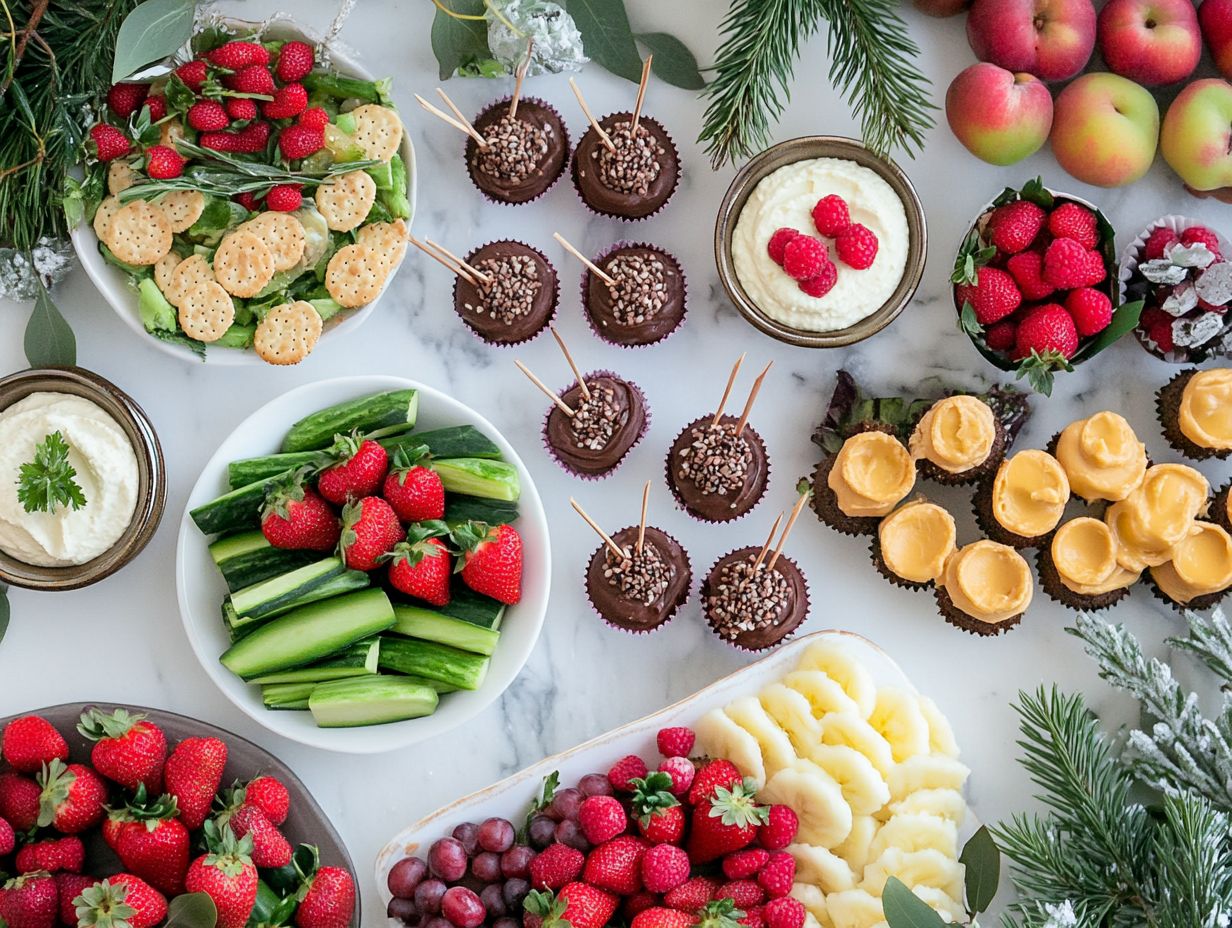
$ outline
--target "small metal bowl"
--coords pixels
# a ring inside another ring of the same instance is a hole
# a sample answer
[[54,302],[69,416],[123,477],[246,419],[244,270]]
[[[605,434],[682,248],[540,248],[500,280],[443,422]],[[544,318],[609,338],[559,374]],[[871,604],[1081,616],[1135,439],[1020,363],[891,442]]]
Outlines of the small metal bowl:
[[[912,299],[921,281],[927,253],[927,231],[923,207],[911,182],[896,164],[875,154],[856,140],[830,136],[806,136],[785,141],[773,146],[750,160],[735,177],[723,198],[716,220],[714,242],[717,270],[724,289],[740,313],[752,324],[763,332],[781,341],[801,347],[820,348],[844,347],[866,339],[890,324]],[[768,315],[749,296],[736,274],[731,248],[732,237],[742,209],[756,185],[770,173],[789,164],[821,157],[841,158],[852,161],[875,172],[890,185],[902,202],[906,213],[909,235],[908,254],[903,276],[890,298],[874,312],[849,327],[827,332],[811,331],[788,326]]]
[[31,566],[0,551],[0,581],[14,586],[39,590],[69,590],[84,587],[110,576],[134,558],[152,538],[164,512],[166,495],[165,463],[157,436],[148,417],[133,399],[101,376],[77,367],[50,367],[22,371],[0,379],[0,411],[36,392],[58,392],[82,397],[95,403],[110,415],[123,430],[133,447],[138,463],[138,496],[133,516],[123,535],[109,550],[84,564],[65,567]]

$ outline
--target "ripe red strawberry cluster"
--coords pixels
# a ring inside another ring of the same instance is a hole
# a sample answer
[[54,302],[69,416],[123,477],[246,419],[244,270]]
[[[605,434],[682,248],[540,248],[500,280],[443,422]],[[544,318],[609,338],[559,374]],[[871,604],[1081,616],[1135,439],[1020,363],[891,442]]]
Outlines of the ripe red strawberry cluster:
[[1098,287],[1107,279],[1107,269],[1101,252],[1096,214],[1088,208],[1073,202],[1061,202],[1049,211],[1028,200],[1015,200],[995,208],[987,219],[983,235],[996,253],[976,270],[975,280],[957,284],[956,297],[960,305],[970,304],[989,348],[1016,361],[1037,355],[1045,359],[1071,359],[1083,340],[1101,333],[1111,322],[1113,309],[1110,297]]
[[[801,291],[814,298],[820,298],[830,291],[837,281],[837,269],[831,258],[828,246],[820,239],[789,227],[777,229],[767,244],[767,251],[773,261],[797,282]],[[811,210],[815,230],[823,237],[833,239],[835,252],[839,260],[853,269],[862,270],[869,268],[875,260],[879,244],[875,234],[863,224],[852,222],[846,201],[838,195],[832,194],[821,198]]]
[[[0,923],[15,928],[119,924],[117,911],[132,910],[123,920],[131,928],[153,928],[167,916],[168,900],[185,893],[209,894],[218,910],[218,928],[243,928],[253,912],[262,871],[285,867],[293,862],[292,848],[279,830],[291,810],[286,786],[268,775],[222,790],[228,746],[214,737],[189,737],[170,749],[165,733],[143,715],[92,709],[82,715],[77,731],[93,743],[89,763],[72,762],[66,738],[46,719],[32,714],[12,721],[1,734],[0,753],[8,769],[0,773],[0,869],[17,875],[0,885]],[[297,867],[301,883],[286,895],[296,897],[294,923],[301,928],[346,928],[350,923],[356,891],[348,870],[314,866],[307,873]],[[107,875],[89,872],[100,862],[88,859],[86,842],[96,830],[119,860],[121,871]]]
[[511,606],[521,600],[522,540],[513,526],[468,522],[451,528],[444,523],[445,491],[440,476],[428,466],[426,448],[407,450],[399,447],[392,461],[386,449],[375,440],[341,435],[326,455],[329,463],[315,474],[299,471],[270,491],[262,511],[261,526],[264,536],[274,547],[325,552],[337,550],[349,569],[369,572],[384,570],[391,586],[409,596],[440,607],[450,603],[450,579],[455,569],[454,558],[461,558],[460,578],[473,590]]
[[[1222,316],[1228,312],[1229,304],[1212,303],[1199,296],[1191,309],[1175,314],[1162,308],[1174,297],[1179,301],[1184,295],[1183,291],[1191,287],[1203,269],[1190,268],[1181,283],[1152,285],[1144,281],[1131,283],[1131,291],[1141,287],[1146,290],[1146,305],[1139,319],[1138,328],[1164,353],[1175,351],[1174,326],[1181,318],[1194,319],[1210,313]],[[1193,226],[1178,233],[1170,228],[1162,226],[1152,231],[1148,237],[1139,259],[1140,263],[1164,259],[1177,247],[1186,248],[1200,244],[1214,255],[1213,266],[1224,262],[1217,233],[1204,226]]]

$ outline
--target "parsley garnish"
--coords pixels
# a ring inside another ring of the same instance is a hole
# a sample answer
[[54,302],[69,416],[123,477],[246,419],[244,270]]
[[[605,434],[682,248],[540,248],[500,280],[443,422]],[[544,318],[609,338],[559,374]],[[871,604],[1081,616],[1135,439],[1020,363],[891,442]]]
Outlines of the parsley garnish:
[[68,460],[69,447],[59,430],[47,435],[36,448],[34,460],[21,466],[17,495],[26,512],[53,512],[57,506],[67,506],[74,510],[82,508],[87,502],[81,487],[75,482],[76,472]]

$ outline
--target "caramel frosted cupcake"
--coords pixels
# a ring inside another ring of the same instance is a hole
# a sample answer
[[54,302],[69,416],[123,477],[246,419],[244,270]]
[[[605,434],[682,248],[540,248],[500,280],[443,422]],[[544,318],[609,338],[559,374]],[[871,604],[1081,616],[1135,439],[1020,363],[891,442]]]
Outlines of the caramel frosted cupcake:
[[1032,599],[1034,584],[1029,565],[1018,551],[1008,546],[986,539],[961,547],[949,558],[937,583],[935,596],[942,616],[953,625],[971,633],[986,636],[997,635],[1019,624]]
[[489,243],[470,253],[465,260],[488,279],[471,281],[460,275],[456,279],[454,293],[455,310],[465,323],[485,342],[501,346],[519,344],[536,336],[548,325],[556,310],[559,286],[555,270],[542,252],[520,242],[507,240]]
[[475,128],[489,144],[481,147],[473,137],[468,137],[465,154],[468,173],[476,188],[492,201],[507,204],[521,204],[536,199],[553,186],[563,173],[569,154],[569,137],[560,115],[547,103],[536,98],[522,97],[515,116],[509,114],[511,98],[495,101],[474,120]]
[[613,149],[609,149],[592,125],[579,141],[572,162],[572,179],[581,199],[593,212],[627,220],[639,220],[652,215],[664,206],[675,191],[680,175],[679,155],[672,139],[660,123],[644,114],[640,117],[636,133],[632,132],[632,113],[616,113],[604,117],[598,122],[613,143]]
[[712,631],[724,641],[746,651],[760,651],[773,647],[788,637],[807,618],[809,603],[807,583],[802,573],[794,562],[781,554],[771,567],[768,557],[755,567],[760,547],[745,547],[725,555],[714,564],[702,585],[703,610]]
[[1087,418],[1074,421],[1053,439],[1049,447],[1065,471],[1073,493],[1088,502],[1099,500],[1117,501],[1124,500],[1140,486],[1148,465],[1146,449],[1123,416],[1109,411],[1101,411]]
[[575,383],[561,394],[561,400],[575,412],[571,417],[553,403],[545,420],[543,436],[546,447],[562,467],[573,474],[588,478],[599,478],[612,473],[645,433],[651,416],[644,395],[637,385],[605,370],[584,375],[588,398],[579,383]]
[[1226,458],[1232,451],[1232,368],[1217,368],[1203,371],[1189,370],[1179,373],[1159,391],[1157,403],[1158,416],[1166,439],[1173,448],[1191,459]]
[[1211,501],[1207,515],[1209,519],[1232,533],[1232,513],[1229,508],[1230,500],[1232,496],[1232,481],[1222,487],[1215,495]]
[[872,546],[873,560],[879,572],[894,584],[911,589],[924,589],[932,586],[943,571],[948,558],[956,549],[956,526],[952,515],[939,505],[923,500],[915,500],[900,507],[880,521]]
[[628,556],[619,559],[605,543],[591,556],[586,577],[587,595],[594,609],[603,620],[615,628],[636,633],[649,632],[667,623],[688,599],[692,581],[691,567],[687,553],[673,537],[652,526],[646,526],[642,553],[637,553],[638,526],[631,526],[613,534],[612,539]]
[[582,299],[585,313],[593,331],[603,340],[624,347],[642,346],[657,343],[672,334],[682,323],[686,312],[686,282],[678,261],[664,250],[645,244],[621,244],[595,262],[615,282],[610,285],[588,268],[584,275]]
[[769,461],[764,442],[748,424],[737,436],[738,418],[724,414],[716,424],[709,415],[691,423],[678,435],[669,451],[666,463],[667,482],[678,503],[693,517],[706,522],[728,522],[739,518],[751,510],[763,496],[769,480]]
[[1104,521],[1109,526],[1118,546],[1118,562],[1128,570],[1140,570],[1161,565],[1170,559],[1173,548],[1189,535],[1197,517],[1206,511],[1210,488],[1205,477],[1193,468],[1179,464],[1160,464],[1147,468],[1141,485],[1125,499],[1110,506],[1104,514]]
[[1119,563],[1117,542],[1108,526],[1098,519],[1082,516],[1064,523],[1057,529],[1048,545],[1040,548],[1037,560],[1040,584],[1050,598],[1072,609],[1092,611],[1107,608],[1128,595],[1130,588],[1140,578],[1140,571],[1126,569]]
[[948,485],[968,484],[994,472],[1004,457],[1007,442],[1004,428],[988,405],[976,397],[965,395],[955,395],[939,400],[923,415],[910,437],[909,446],[912,457],[918,461],[921,474],[932,481]]
[[893,435],[874,427],[849,437],[837,454],[823,458],[814,476],[813,508],[823,522],[846,535],[871,534],[876,531],[880,519],[890,513],[914,489],[916,474],[914,463],[905,446]]
[[974,498],[974,510],[981,528],[993,540],[1019,548],[1040,546],[1058,525],[1070,496],[1070,486],[1064,470],[1053,456],[1044,451],[1029,449],[1018,452],[1002,462],[994,478],[982,482]]
[[1222,527],[1211,522],[1196,521],[1191,532],[1173,548],[1171,560],[1150,568],[1150,577],[1157,596],[1177,608],[1204,609],[1212,607],[1224,597],[1232,585],[1232,536]]

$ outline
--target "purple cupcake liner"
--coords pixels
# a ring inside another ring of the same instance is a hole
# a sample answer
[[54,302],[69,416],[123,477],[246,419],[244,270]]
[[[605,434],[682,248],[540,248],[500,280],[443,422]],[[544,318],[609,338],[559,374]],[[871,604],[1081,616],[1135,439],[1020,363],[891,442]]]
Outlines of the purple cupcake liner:
[[[606,478],[615,472],[630,454],[640,443],[651,426],[652,420],[652,412],[644,391],[636,383],[608,370],[596,370],[584,374],[583,379],[588,381],[596,377],[606,377],[620,380],[629,386],[641,399],[644,412],[644,420],[641,430],[633,442],[611,467],[604,471],[596,474],[587,474],[575,469],[560,457],[548,439],[548,425],[552,411],[557,407],[550,403],[544,416],[541,432],[541,441],[549,455],[564,470],[574,476],[587,481],[598,481]],[[578,385],[576,379],[556,395],[562,396]]]
[[792,639],[800,628],[805,625],[810,617],[811,606],[810,587],[806,574],[795,560],[784,554],[780,554],[780,560],[788,560],[800,575],[803,588],[803,617],[798,624],[786,632],[783,636],[772,643],[760,648],[750,648],[740,644],[735,640],[721,637],[709,619],[706,606],[706,583],[716,565],[742,550],[757,551],[760,547],[743,547],[732,549],[715,560],[705,577],[700,581],[699,592],[701,599],[702,615],[707,627],[716,638],[733,649],[748,654],[760,654],[778,647]]
[[672,474],[672,449],[680,435],[699,422],[709,419],[711,416],[703,416],[687,424],[673,439],[669,447],[664,463],[665,481],[678,507],[694,520],[703,524],[714,525],[724,525],[734,523],[744,518],[760,505],[768,490],[773,472],[768,450],[763,439],[751,425],[745,425],[746,432],[751,433],[763,450],[766,469],[765,480],[760,493],[751,505],[742,513],[730,519],[722,520],[708,519],[693,512],[688,506],[678,490]]
[[660,246],[638,241],[620,240],[611,245],[592,259],[597,266],[617,252],[627,248],[639,248],[653,251],[669,259],[675,266],[681,282],[681,314],[675,325],[666,333],[653,341],[640,343],[623,343],[612,339],[596,325],[589,308],[589,285],[593,272],[588,268],[583,269],[580,286],[580,299],[584,317],[593,334],[603,342],[623,349],[630,350],[649,347],[663,343],[682,328],[688,313],[688,282],[683,266],[678,258]]
[[554,320],[559,310],[560,283],[559,274],[554,266],[543,252],[519,239],[500,239],[489,241],[471,250],[465,257],[466,263],[473,263],[472,258],[481,250],[495,244],[510,243],[518,244],[537,254],[553,272],[553,282],[551,308],[540,326],[527,336],[516,341],[505,342],[492,340],[476,329],[467,318],[457,310],[458,297],[458,289],[461,283],[461,276],[455,275],[453,294],[454,309],[455,313],[474,337],[484,344],[496,348],[509,348],[528,343],[538,337]]
[[[638,123],[645,122],[652,123],[659,128],[664,139],[676,157],[677,170],[675,179],[665,198],[655,209],[643,216],[627,216],[599,209],[590,204],[581,190],[578,178],[578,150],[582,140],[595,129],[590,125],[581,138],[570,159],[570,175],[575,191],[583,205],[593,214],[600,217],[616,219],[627,222],[639,222],[657,215],[673,198],[678,188],[683,171],[678,147],[671,135],[659,121],[643,114]],[[611,115],[633,115],[619,112],[599,118],[600,124]]]
[[[552,179],[542,191],[526,200],[512,201],[497,198],[480,188],[475,180],[471,164],[471,159],[479,144],[467,134],[464,145],[463,158],[468,178],[479,194],[485,199],[494,204],[513,207],[524,206],[537,201],[556,186],[570,165],[572,147],[568,128],[563,117],[557,109],[543,99],[524,95],[521,99],[522,103],[528,102],[533,103],[552,113],[556,118],[561,128],[564,155],[560,168]],[[513,100],[511,95],[492,102],[479,111],[475,121],[490,110],[502,105],[506,106]]]
[[[588,602],[593,612],[609,627],[621,632],[634,635],[646,635],[658,631],[668,625],[688,602],[693,598],[698,582],[693,572],[691,559],[687,551],[674,536],[656,526],[655,528],[678,546],[684,555],[686,572],[688,572],[688,582],[680,600],[665,615],[662,621],[653,627],[642,629],[629,628],[612,622],[603,615],[590,595],[589,584],[584,583]],[[601,542],[599,547],[586,561],[587,572],[595,554],[604,550],[606,544]],[[625,531],[634,526],[627,526],[614,534]]]

